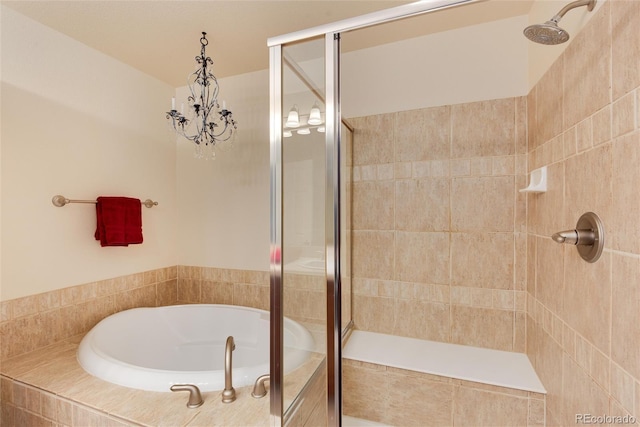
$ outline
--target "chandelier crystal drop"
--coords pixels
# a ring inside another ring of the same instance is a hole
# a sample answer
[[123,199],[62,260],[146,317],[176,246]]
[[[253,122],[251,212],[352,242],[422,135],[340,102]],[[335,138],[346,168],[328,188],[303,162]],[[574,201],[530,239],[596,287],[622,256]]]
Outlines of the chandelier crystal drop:
[[202,32],[200,55],[195,57],[198,67],[188,78],[187,82],[190,92],[187,99],[188,107],[188,116],[184,114],[184,103],[179,113],[176,109],[174,97],[172,101],[171,111],[167,112],[166,116],[177,134],[195,143],[195,157],[200,158],[215,158],[214,147],[226,141],[233,142],[237,132],[237,124],[232,115],[231,111],[227,109],[224,100],[221,107],[218,101],[219,87],[217,79],[210,70],[213,63],[212,59],[206,56],[206,47],[208,43],[206,32]]

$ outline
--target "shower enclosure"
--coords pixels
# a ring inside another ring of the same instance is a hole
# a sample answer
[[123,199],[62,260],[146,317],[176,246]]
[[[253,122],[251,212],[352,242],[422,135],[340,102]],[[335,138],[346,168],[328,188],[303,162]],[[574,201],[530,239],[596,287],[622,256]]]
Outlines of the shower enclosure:
[[[326,398],[321,407],[326,409],[328,425],[341,425],[341,355],[342,341],[350,326],[350,225],[351,141],[353,129],[342,119],[340,107],[340,37],[342,33],[434,11],[472,1],[468,0],[427,0],[377,12],[319,27],[269,39],[270,62],[271,228],[271,247],[270,274],[271,296],[270,402],[271,424],[277,426],[287,424],[304,399],[299,398],[311,383],[320,381],[326,384]],[[316,341],[309,366],[289,373],[283,363],[283,355],[287,350],[282,328],[284,315],[303,322],[311,331]],[[317,107],[322,115],[318,123],[316,113],[311,111]]]
[[[271,51],[272,64],[279,63],[278,77],[272,80],[272,93],[280,92],[272,104],[272,117],[277,117],[272,125],[271,183],[272,193],[272,267],[271,274],[272,334],[271,360],[278,361],[271,366],[271,411],[276,425],[283,422],[283,416],[290,407],[298,407],[300,393],[313,377],[323,384],[328,372],[338,372],[332,364],[339,363],[342,307],[339,276],[341,267],[348,269],[348,256],[343,256],[340,263],[340,238],[348,234],[344,228],[341,234],[341,223],[350,224],[343,218],[349,212],[333,208],[339,205],[338,197],[346,197],[347,192],[327,183],[348,183],[333,176],[341,171],[333,166],[346,157],[345,152],[338,154],[336,144],[327,144],[328,136],[335,138],[338,133],[335,123],[340,123],[334,108],[335,89],[327,84],[325,58],[325,38],[317,37],[303,42],[290,44]],[[288,349],[282,340],[282,315],[296,319],[304,323],[314,336],[315,345],[309,366],[290,375],[280,361]],[[335,334],[329,333],[328,325],[335,329],[336,340],[327,340]],[[343,124],[345,136],[351,131]],[[343,162],[342,171],[347,170]],[[285,372],[289,377],[284,381]]]

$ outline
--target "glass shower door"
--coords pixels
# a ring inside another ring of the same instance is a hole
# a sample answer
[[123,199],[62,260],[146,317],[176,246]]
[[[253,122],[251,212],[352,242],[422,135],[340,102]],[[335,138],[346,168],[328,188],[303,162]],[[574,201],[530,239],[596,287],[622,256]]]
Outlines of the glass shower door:
[[[280,58],[281,70],[281,113],[278,119],[281,133],[280,152],[276,154],[280,161],[280,231],[278,236],[281,240],[279,246],[280,264],[279,279],[281,310],[285,317],[301,324],[310,334],[314,343],[304,350],[308,357],[305,363],[294,370],[288,368],[290,358],[302,350],[287,346],[287,335],[283,335],[281,398],[282,422],[292,418],[306,399],[301,398],[303,389],[312,383],[324,384],[326,380],[326,337],[325,198],[326,174],[325,136],[324,41],[320,38],[300,43],[282,46]],[[274,405],[272,400],[272,416],[274,413]]]
[[[339,33],[327,33],[297,41],[270,44],[271,146],[271,402],[271,425],[340,425],[342,404],[341,385],[342,336],[351,327],[350,250],[341,250],[350,246],[351,220],[351,145],[353,128],[341,119],[339,95]],[[288,372],[286,356],[298,350],[288,348],[283,327],[285,315],[304,325],[314,338],[306,365]],[[344,135],[346,145],[340,141]]]
[[[336,52],[337,41],[330,37],[318,37],[301,42],[272,47],[272,196],[272,256],[271,261],[272,359],[277,361],[270,374],[279,381],[272,381],[271,412],[274,425],[290,422],[312,425],[340,422],[340,358],[343,327],[350,326],[351,292],[341,293],[340,271],[350,272],[350,251],[340,252],[340,240],[350,241],[350,209],[341,209],[340,205],[349,206],[351,179],[349,145],[342,149],[337,139],[340,134],[351,132],[347,124],[340,125],[339,112],[333,105],[337,95],[336,87],[326,90],[335,77],[331,61],[326,59],[326,52]],[[308,360],[296,370],[288,370],[289,356],[300,353],[300,349],[288,347],[282,325],[289,318],[304,326],[313,338],[313,344],[306,350]],[[327,78],[325,70],[330,70],[332,78]],[[283,354],[276,352],[280,344]]]

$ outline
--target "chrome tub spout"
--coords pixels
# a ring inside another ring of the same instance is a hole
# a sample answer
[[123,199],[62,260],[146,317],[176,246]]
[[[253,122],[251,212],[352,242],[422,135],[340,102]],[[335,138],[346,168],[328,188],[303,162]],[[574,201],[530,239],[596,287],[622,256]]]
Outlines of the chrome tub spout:
[[226,341],[225,350],[225,388],[222,394],[222,403],[230,403],[236,400],[236,393],[233,387],[232,382],[232,353],[235,348],[235,344],[233,336],[229,336]]

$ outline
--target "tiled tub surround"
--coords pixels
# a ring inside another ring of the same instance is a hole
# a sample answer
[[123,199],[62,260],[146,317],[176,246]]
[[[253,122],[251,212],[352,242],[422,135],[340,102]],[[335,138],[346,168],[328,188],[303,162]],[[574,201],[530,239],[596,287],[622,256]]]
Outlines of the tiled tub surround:
[[[529,170],[546,165],[549,173],[547,193],[528,196],[527,353],[547,389],[547,425],[575,425],[577,414],[622,416],[631,415],[640,420],[640,324],[637,317],[640,312],[640,192],[640,18],[640,1],[611,0],[606,2],[529,94]],[[554,243],[548,237],[551,233],[573,227],[581,213],[595,211],[603,220],[605,231],[605,249],[600,260],[593,264],[583,262],[574,247]]]
[[[255,400],[249,397],[251,387],[238,389],[238,395],[245,398],[242,404],[220,405],[218,393],[203,393],[206,404],[195,412],[185,408],[186,395],[143,392],[110,384],[88,375],[76,362],[77,346],[84,334],[103,318],[111,314],[134,307],[194,303],[232,304],[265,309],[269,308],[269,272],[189,266],[175,266],[73,287],[0,303],[2,313],[1,334],[2,362],[0,366],[2,389],[0,396],[0,419],[9,425],[61,425],[76,426],[99,425],[253,425],[260,426],[268,423],[268,399]],[[317,393],[318,387],[325,387],[325,374],[321,364],[325,345],[323,324],[325,320],[325,298],[323,277],[303,274],[286,274],[285,315],[305,324],[313,334],[319,348],[309,362],[284,378],[285,402],[287,406],[312,377],[313,383],[304,389],[304,395],[290,419],[290,425],[315,425],[326,416],[326,401]]]
[[270,309],[269,272],[265,271],[242,270],[192,266],[178,266],[177,303],[205,303],[239,305],[266,310]]
[[[0,377],[0,389],[2,426],[58,426],[81,427],[106,425],[111,426],[194,426],[263,426],[269,424],[269,398],[256,399],[250,396],[253,386],[236,388],[237,400],[230,404],[222,404],[220,391],[202,393],[204,405],[193,410],[186,407],[188,395],[184,393],[167,393],[143,391],[124,387],[103,381],[86,373],[77,362],[76,356],[77,348],[82,335],[4,362],[3,373]],[[312,391],[316,394],[307,396],[292,417],[301,423],[292,425],[305,425],[305,420],[317,420],[327,413],[319,411],[324,401],[315,384]],[[318,366],[318,360],[312,360],[299,368],[285,379],[285,392],[301,389]],[[284,396],[290,401],[293,396]]]
[[[87,374],[76,362],[77,347],[84,334],[103,318],[111,314],[134,307],[194,303],[233,304],[265,309],[269,308],[269,272],[186,266],[174,266],[68,288],[0,303],[2,318],[0,326],[2,355],[1,366],[0,419],[8,425],[62,425],[75,426],[98,425],[221,425],[265,425],[268,419],[268,399],[254,399],[250,397],[251,386],[238,389],[238,400],[230,405],[220,405],[220,392],[203,393],[206,404],[196,411],[185,408],[186,395],[181,393],[156,393],[130,389],[105,382]],[[285,379],[285,398],[291,401],[317,368],[321,360],[320,355],[314,355],[309,362]],[[307,325],[313,325],[321,320],[313,303],[307,303],[307,311],[297,306],[296,312]],[[316,408],[318,399],[308,399],[295,415],[297,420],[320,416]],[[291,277],[291,285],[298,279],[310,293],[297,296],[315,298],[318,284],[303,277]]]
[[357,329],[368,331],[511,351],[525,352],[526,270],[526,198],[517,190],[526,187],[526,98],[520,97],[430,108],[351,119],[355,128],[353,158],[353,318]]
[[[269,272],[242,270],[221,269],[192,266],[178,266],[178,281],[177,302],[182,303],[210,303],[239,305],[267,310],[270,308],[270,281]],[[283,274],[284,294],[284,315],[304,324],[324,324],[326,320],[326,299],[324,275],[287,273]]]
[[137,307],[193,303],[232,304],[269,310],[269,273],[260,271],[223,269],[204,267],[182,266],[168,267],[66,288],[41,294],[0,302],[0,360],[4,360],[63,340],[88,331],[100,320],[116,312]]
[[7,373],[1,377],[2,425],[19,426],[61,426],[80,427],[106,425],[113,426],[188,426],[265,425],[269,413],[268,399],[253,399],[250,395],[251,387],[237,388],[237,401],[231,404],[221,404],[221,391],[203,393],[204,405],[196,409],[186,408],[187,393],[165,393],[136,390],[109,383],[87,374],[77,363],[76,352],[81,336],[4,362],[3,371]]
[[87,332],[98,322],[113,313],[136,307],[169,305],[177,303],[177,267],[173,266],[71,287],[12,300],[0,302],[0,361],[26,353]]

